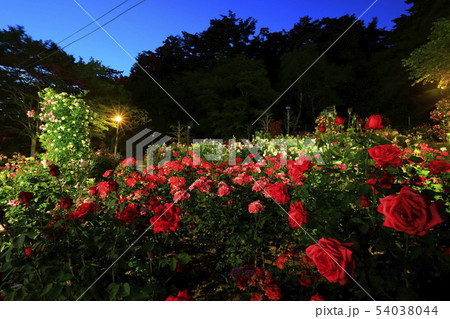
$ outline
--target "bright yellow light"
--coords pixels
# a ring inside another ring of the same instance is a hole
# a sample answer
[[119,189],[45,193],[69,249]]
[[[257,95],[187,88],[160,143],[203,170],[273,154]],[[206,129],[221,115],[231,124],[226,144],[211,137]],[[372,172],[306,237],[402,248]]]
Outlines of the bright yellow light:
[[114,120],[114,121],[119,122],[123,121],[122,120],[122,117],[119,115],[115,117]]

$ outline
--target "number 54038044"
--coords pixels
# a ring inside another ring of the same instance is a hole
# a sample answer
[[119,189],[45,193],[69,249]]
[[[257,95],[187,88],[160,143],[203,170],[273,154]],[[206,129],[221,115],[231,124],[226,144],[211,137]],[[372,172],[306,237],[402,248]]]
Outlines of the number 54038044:
[[428,306],[424,307],[420,306],[387,306],[383,308],[382,306],[376,306],[376,315],[394,315],[392,316],[401,315],[437,315],[438,311],[437,306],[432,307]]

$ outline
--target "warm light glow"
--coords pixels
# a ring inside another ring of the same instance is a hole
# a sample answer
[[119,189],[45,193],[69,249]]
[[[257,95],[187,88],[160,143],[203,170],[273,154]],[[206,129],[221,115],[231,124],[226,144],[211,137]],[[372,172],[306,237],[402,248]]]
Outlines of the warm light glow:
[[114,121],[119,122],[123,121],[122,120],[122,117],[119,115],[115,117],[114,120]]

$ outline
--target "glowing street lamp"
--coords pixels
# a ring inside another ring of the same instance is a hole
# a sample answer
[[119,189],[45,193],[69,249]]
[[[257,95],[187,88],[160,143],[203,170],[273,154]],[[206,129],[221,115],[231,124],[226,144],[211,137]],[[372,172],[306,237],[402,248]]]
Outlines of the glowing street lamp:
[[117,125],[116,128],[116,138],[115,142],[114,155],[118,154],[117,153],[118,140],[119,130],[120,123],[122,122],[123,118],[119,115],[117,115],[114,119]]

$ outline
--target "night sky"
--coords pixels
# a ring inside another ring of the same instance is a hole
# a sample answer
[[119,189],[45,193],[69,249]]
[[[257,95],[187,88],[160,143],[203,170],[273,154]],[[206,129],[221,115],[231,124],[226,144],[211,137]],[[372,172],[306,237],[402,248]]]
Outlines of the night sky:
[[[257,21],[257,32],[262,27],[269,27],[270,31],[289,30],[302,17],[307,15],[319,19],[323,17],[339,17],[346,14],[360,15],[376,0],[287,0],[267,1],[245,0],[167,0],[161,1],[147,0],[118,18],[104,28],[134,57],[143,50],[153,50],[162,44],[167,36],[181,34],[182,30],[192,33],[204,31],[209,25],[210,19],[219,18],[221,14],[227,15],[229,9],[242,18],[254,17]],[[35,39],[51,40],[58,42],[92,21],[73,0],[16,0],[12,1],[2,1],[0,13],[0,29],[17,25],[23,25],[27,33]],[[69,54],[88,60],[91,56],[109,66],[128,74],[133,62],[101,29],[97,32],[65,49]],[[393,28],[392,20],[406,13],[407,6],[403,0],[379,0],[362,19],[367,22],[378,16],[380,27]],[[96,19],[125,0],[92,0],[76,0]],[[142,0],[130,0],[100,20],[101,25]],[[93,25],[59,45],[63,46],[93,30],[99,26]]]

